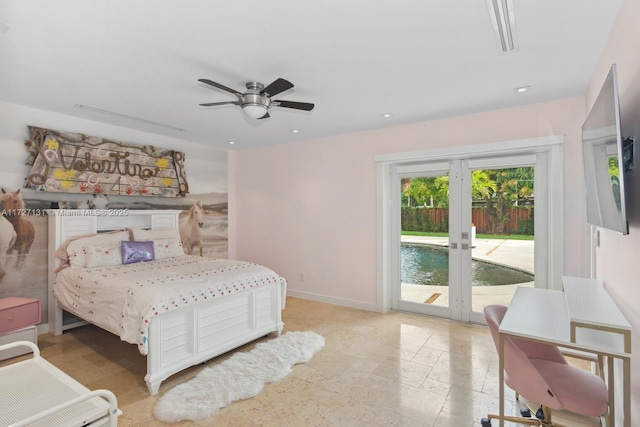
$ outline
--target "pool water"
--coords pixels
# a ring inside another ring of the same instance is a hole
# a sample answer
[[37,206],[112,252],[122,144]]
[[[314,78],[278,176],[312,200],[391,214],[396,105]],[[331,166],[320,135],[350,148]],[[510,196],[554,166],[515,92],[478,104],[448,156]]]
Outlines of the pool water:
[[[419,245],[402,245],[401,246],[401,283],[443,286],[448,286],[448,268],[449,260],[447,248]],[[518,270],[477,260],[472,260],[472,286],[492,286],[509,285],[534,281],[534,275]]]

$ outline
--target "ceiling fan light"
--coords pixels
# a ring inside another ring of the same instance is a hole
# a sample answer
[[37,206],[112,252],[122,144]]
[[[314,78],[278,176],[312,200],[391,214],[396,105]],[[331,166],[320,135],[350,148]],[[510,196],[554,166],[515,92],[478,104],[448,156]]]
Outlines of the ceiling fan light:
[[265,106],[258,104],[246,104],[242,106],[243,112],[248,116],[252,118],[258,119],[262,117],[266,114],[267,114],[267,109]]

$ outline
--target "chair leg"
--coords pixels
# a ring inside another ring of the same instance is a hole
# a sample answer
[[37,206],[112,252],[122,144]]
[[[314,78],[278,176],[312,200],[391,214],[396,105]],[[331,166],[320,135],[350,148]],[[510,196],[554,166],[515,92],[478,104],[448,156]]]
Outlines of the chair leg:
[[[511,416],[505,416],[502,418],[506,421],[509,421],[521,424],[541,427],[542,425],[539,419],[533,418],[527,418]],[[499,415],[493,414],[488,414],[488,417],[481,421],[483,427],[491,427],[491,419],[500,419]]]
[[540,426],[547,427],[563,427],[560,425],[552,422],[552,412],[550,408],[543,405],[541,405],[538,410],[535,414],[535,417],[540,421]]
[[[509,421],[524,425],[528,425],[542,427],[563,427],[562,425],[553,423],[551,419],[551,409],[545,406],[541,406],[534,417],[530,418],[511,416],[505,416],[503,417],[505,421]],[[489,414],[487,418],[481,420],[482,427],[491,427],[491,419],[500,419],[499,415],[493,414]],[[538,418],[539,414],[542,418]]]
[[536,413],[536,417],[542,421],[540,422],[544,424],[542,425],[550,425],[552,424],[551,415],[551,411],[548,407],[541,405]]

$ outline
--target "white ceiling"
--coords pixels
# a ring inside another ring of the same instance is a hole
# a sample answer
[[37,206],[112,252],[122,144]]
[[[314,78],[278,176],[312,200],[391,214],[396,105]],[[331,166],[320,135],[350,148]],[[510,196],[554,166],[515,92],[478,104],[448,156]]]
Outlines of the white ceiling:
[[[498,53],[485,0],[336,0],[314,1],[292,0],[0,0],[0,100],[228,149],[244,149],[514,106],[584,94],[620,5],[620,0],[513,0],[520,51],[506,56]],[[196,81],[203,77],[242,92],[247,81],[258,81],[267,85],[280,76],[296,86],[274,98],[316,103],[312,113],[272,107],[269,120],[248,119],[237,106],[199,107],[200,103],[236,100],[232,95]],[[182,131],[77,108],[80,104],[182,129]],[[514,87],[531,86],[530,92],[514,94]],[[392,118],[382,118],[381,113],[393,113]]]

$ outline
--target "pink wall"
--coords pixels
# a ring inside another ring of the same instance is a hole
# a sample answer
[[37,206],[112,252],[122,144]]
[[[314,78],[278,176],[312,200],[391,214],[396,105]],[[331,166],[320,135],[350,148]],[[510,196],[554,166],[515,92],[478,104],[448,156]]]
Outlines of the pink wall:
[[640,293],[640,159],[637,152],[640,147],[640,73],[640,56],[638,48],[640,44],[640,28],[637,23],[640,16],[640,3],[636,0],[624,0],[618,16],[594,73],[586,95],[586,105],[587,111],[596,99],[599,90],[612,64],[617,64],[623,131],[624,136],[634,136],[636,141],[635,170],[630,173],[630,182],[626,194],[630,215],[630,228],[629,235],[625,236],[602,230],[601,235],[601,244],[596,250],[596,275],[603,280],[632,326],[632,352],[634,356],[632,360],[632,396],[632,420],[640,420],[640,375],[638,369],[640,362]]
[[[586,259],[573,249],[583,246],[585,228],[576,218],[583,218],[582,177],[581,163],[574,160],[580,156],[580,127],[584,119],[584,98],[578,97],[465,116],[392,127],[371,131],[347,134],[238,152],[230,154],[231,256],[265,264],[287,278],[290,290],[310,297],[363,308],[375,308],[377,279],[376,274],[376,155],[558,135],[565,135],[565,239],[572,250],[565,253],[565,274],[582,275]],[[304,282],[299,276],[304,272]]]
[[[355,305],[375,305],[376,291],[376,184],[374,157],[381,154],[554,135],[565,135],[564,172],[565,275],[585,276],[589,271],[589,246],[584,211],[580,129],[587,112],[592,104],[612,63],[617,63],[624,128],[627,134],[640,138],[640,42],[640,1],[623,0],[619,15],[596,68],[585,97],[559,100],[552,102],[441,120],[413,124],[234,153],[230,155],[230,190],[231,198],[230,239],[232,251],[238,257],[269,265],[288,279],[290,289]],[[596,249],[596,270],[633,326],[632,420],[640,418],[640,375],[637,367],[640,362],[640,187],[640,144],[636,144],[636,166],[627,195],[631,213],[630,234],[626,237],[602,230],[600,247]],[[305,272],[305,282],[298,280],[301,272]]]

